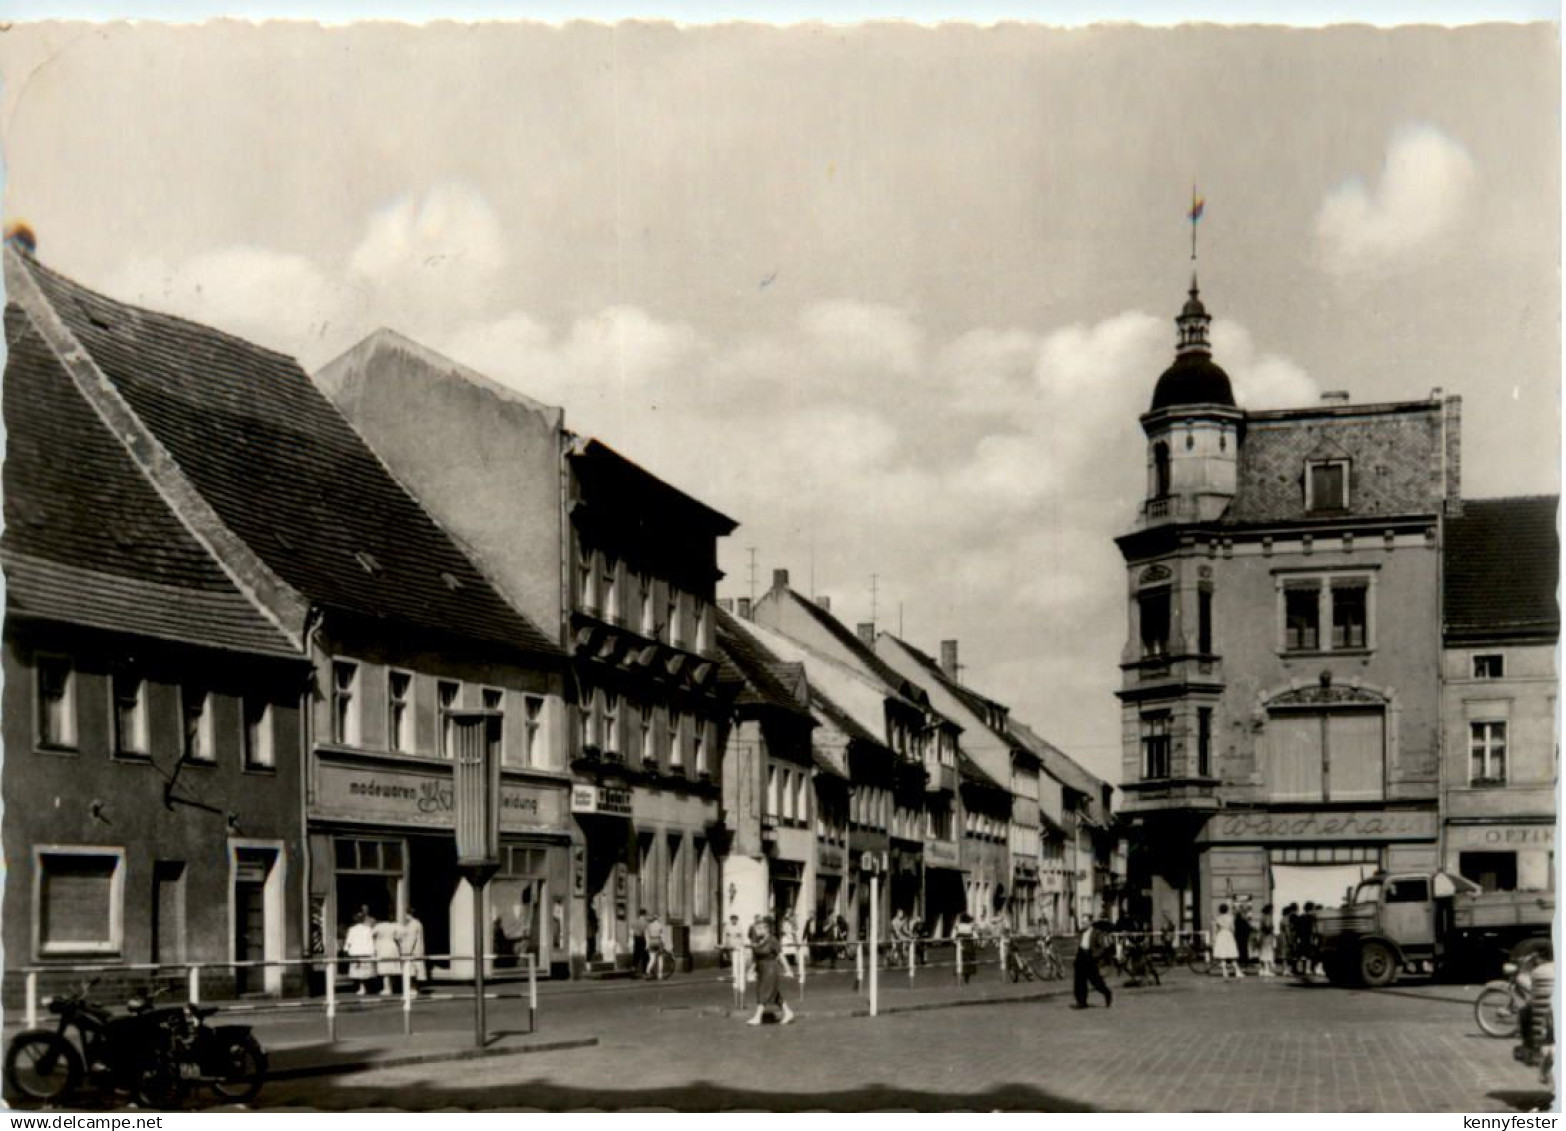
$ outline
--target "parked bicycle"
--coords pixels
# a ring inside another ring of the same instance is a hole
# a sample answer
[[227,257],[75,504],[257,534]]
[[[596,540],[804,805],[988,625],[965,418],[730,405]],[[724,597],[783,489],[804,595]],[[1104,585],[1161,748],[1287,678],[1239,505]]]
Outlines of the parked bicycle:
[[1064,964],[1050,944],[1048,937],[1035,940],[1013,940],[1007,949],[1006,972],[1011,982],[1060,979],[1066,977]]

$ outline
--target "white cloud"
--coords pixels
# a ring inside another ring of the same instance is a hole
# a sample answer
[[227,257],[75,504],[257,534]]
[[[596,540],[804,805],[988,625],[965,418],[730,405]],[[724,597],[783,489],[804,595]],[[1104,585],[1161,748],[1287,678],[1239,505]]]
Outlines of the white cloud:
[[1216,320],[1212,326],[1211,337],[1215,357],[1230,376],[1237,403],[1248,409],[1265,409],[1306,406],[1320,399],[1317,384],[1300,366],[1288,359],[1272,354],[1258,354],[1251,334],[1243,325],[1226,320]]
[[506,234],[492,208],[479,192],[457,182],[438,183],[419,196],[407,195],[389,203],[371,216],[361,240],[350,254],[346,266],[348,274],[407,303],[433,303],[446,310],[482,299],[505,261]]
[[1316,218],[1317,249],[1327,270],[1340,275],[1371,273],[1408,265],[1454,227],[1463,214],[1476,173],[1467,149],[1434,127],[1421,125],[1404,128],[1396,133],[1389,144],[1379,184],[1369,191],[1359,178],[1347,181],[1328,193]]
[[809,305],[801,314],[799,322],[801,331],[827,361],[844,368],[862,368],[904,375],[912,374],[921,367],[924,334],[903,311],[888,306],[847,300],[832,300]]

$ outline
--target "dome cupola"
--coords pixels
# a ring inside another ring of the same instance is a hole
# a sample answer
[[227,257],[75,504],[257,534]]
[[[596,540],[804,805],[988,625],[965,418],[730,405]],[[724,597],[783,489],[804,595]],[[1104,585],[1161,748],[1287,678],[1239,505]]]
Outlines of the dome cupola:
[[1176,320],[1178,341],[1175,361],[1160,377],[1155,387],[1150,411],[1198,405],[1236,406],[1229,376],[1212,359],[1207,334],[1211,319],[1201,301],[1196,278],[1193,274],[1187,300]]

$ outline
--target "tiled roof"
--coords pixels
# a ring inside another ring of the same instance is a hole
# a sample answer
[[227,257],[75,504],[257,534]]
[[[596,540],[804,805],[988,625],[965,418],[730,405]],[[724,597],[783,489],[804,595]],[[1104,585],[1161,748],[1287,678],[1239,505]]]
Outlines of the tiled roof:
[[1059,783],[1087,797],[1092,813],[1097,814],[1102,808],[1103,781],[1086,770],[1061,750],[1040,736],[1025,724],[1014,719],[1008,719],[1008,726],[1014,736],[1038,757],[1045,771]]
[[109,300],[25,258],[23,262],[54,310],[140,420],[157,438],[220,519],[285,583],[319,607],[539,657],[559,658],[559,648],[500,596],[446,533],[425,513],[292,359],[198,324]]
[[812,686],[811,693],[812,706],[819,711],[829,722],[852,740],[885,748],[885,742],[861,724],[817,687]]
[[1556,594],[1559,577],[1558,495],[1463,501],[1463,515],[1446,520],[1444,552],[1445,635],[1449,641],[1553,639],[1559,634],[1560,617]]
[[1004,792],[1009,796],[1010,792],[1009,788],[994,779],[967,754],[959,749],[957,755],[959,775],[963,781]]
[[733,693],[735,704],[768,706],[810,718],[808,707],[778,675],[782,663],[747,631],[741,622],[730,613],[718,607],[715,620],[717,641],[721,652],[720,681]]
[[3,477],[5,530],[0,539],[5,564],[7,609],[10,614],[244,652],[300,657],[285,635],[237,586],[181,522],[84,397],[21,308],[10,305],[4,314],[9,350],[4,379],[4,416],[7,435]]
[[923,668],[985,725],[989,731],[1008,745],[1015,747],[1022,744],[1004,728],[998,728],[990,725],[989,721],[991,710],[1003,706],[974,691],[949,677],[936,660],[906,641],[894,636],[894,640]]

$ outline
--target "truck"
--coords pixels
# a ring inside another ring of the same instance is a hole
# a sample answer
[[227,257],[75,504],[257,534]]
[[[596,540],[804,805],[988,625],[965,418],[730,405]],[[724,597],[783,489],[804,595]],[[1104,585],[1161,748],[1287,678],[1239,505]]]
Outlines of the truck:
[[1551,933],[1555,908],[1554,891],[1487,892],[1466,878],[1443,871],[1429,872],[1379,872],[1357,884],[1341,908],[1317,913],[1315,937],[1317,956],[1332,984],[1386,987],[1404,970],[1425,970],[1438,975],[1470,973],[1488,977],[1507,959],[1514,961],[1538,952],[1553,953]]

